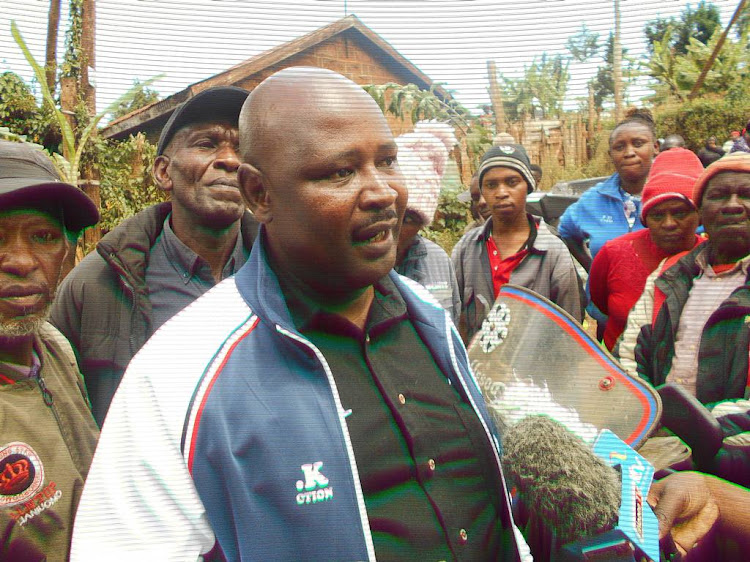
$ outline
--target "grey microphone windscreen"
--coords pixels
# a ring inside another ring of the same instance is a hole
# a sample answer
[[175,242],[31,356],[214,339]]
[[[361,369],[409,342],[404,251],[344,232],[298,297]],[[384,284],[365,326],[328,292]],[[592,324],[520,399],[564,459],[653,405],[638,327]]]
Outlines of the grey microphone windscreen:
[[520,499],[530,514],[538,518],[547,528],[555,533],[559,546],[574,541],[612,529],[616,524],[620,505],[621,489],[619,473],[599,459],[583,441],[555,420],[543,415],[528,416],[508,429],[503,436],[503,460],[506,476],[516,488]]

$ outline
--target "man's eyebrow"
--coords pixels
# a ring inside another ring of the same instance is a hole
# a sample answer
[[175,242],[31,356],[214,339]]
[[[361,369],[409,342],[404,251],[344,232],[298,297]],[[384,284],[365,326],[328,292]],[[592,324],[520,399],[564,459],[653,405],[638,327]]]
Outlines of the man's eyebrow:
[[[326,158],[326,160],[331,161],[345,160],[360,155],[362,151],[359,149],[349,149],[334,154]],[[377,153],[390,152],[395,152],[398,148],[396,142],[389,142],[378,145],[377,149]]]
[[[214,136],[223,136],[229,131],[218,123],[215,123],[191,129],[187,133],[187,139],[191,139],[196,136],[203,136],[207,135]],[[230,130],[235,135],[239,134],[236,128]]]

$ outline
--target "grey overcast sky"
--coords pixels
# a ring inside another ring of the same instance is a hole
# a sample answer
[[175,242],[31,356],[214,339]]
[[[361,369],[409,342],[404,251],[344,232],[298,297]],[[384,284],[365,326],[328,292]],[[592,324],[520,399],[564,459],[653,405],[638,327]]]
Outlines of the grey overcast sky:
[[[341,18],[345,13],[354,14],[434,80],[444,83],[470,110],[487,101],[486,60],[496,60],[499,71],[512,78],[522,75],[523,69],[544,52],[566,54],[565,41],[585,25],[604,39],[614,26],[613,0],[598,0],[340,0],[97,0],[96,81],[99,110],[129,88],[135,78],[143,79],[163,73],[167,76],[153,85],[164,97],[259,53]],[[10,34],[10,20],[15,20],[38,61],[43,62],[48,0],[0,0],[0,71],[13,70],[28,80],[32,74]],[[646,21],[680,14],[689,3],[684,0],[621,0],[623,45],[634,58],[645,53],[643,30]],[[575,106],[575,97],[585,96],[585,85],[601,63],[600,59],[586,64],[572,63],[566,107]],[[734,0],[714,0],[722,14],[722,25],[728,22],[738,2]],[[63,0],[58,53],[62,59],[67,18],[67,1]],[[640,78],[628,94],[631,102],[648,93],[645,78]]]

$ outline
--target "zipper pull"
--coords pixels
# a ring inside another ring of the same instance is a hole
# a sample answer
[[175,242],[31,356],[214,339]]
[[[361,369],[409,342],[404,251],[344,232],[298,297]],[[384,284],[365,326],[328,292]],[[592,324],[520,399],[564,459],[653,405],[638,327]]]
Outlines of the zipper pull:
[[40,374],[38,377],[38,382],[43,398],[45,404],[50,408],[53,404],[53,395],[46,386],[43,379]]

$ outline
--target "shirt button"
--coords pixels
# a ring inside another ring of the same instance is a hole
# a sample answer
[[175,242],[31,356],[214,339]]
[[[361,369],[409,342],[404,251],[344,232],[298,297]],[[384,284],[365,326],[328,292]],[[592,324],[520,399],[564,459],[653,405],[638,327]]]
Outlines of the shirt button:
[[370,338],[369,334],[366,334],[365,338],[365,342],[368,343],[370,342]]
[[460,529],[459,534],[459,535],[461,542],[466,543],[468,540],[468,534],[466,530],[464,529]]
[[436,467],[436,463],[435,463],[434,459],[429,459],[428,462],[428,466],[431,471],[434,471]]
[[495,251],[497,250],[493,251],[493,255],[497,256],[495,255],[497,255],[497,251]]
[[406,403],[406,399],[404,395],[403,394],[399,394],[398,397],[399,402],[403,405]]
[[498,268],[498,266],[496,266],[495,265],[494,270],[497,270]]

